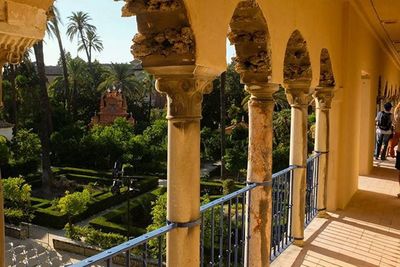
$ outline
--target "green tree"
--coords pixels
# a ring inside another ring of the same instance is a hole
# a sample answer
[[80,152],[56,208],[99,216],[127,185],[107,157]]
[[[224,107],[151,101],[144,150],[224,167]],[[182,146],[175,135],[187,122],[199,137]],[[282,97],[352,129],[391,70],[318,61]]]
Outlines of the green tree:
[[11,166],[19,172],[19,174],[25,174],[31,172],[35,172],[40,162],[41,144],[40,139],[37,134],[33,133],[30,131],[24,129],[20,129],[17,133],[12,140],[11,149],[11,158],[10,162]]
[[52,182],[53,176],[51,169],[50,150],[50,136],[52,127],[51,116],[51,112],[46,82],[47,80],[45,73],[45,68],[43,50],[43,40],[41,40],[34,45],[34,49],[36,60],[37,69],[38,77],[38,83],[39,97],[40,121],[39,134],[41,142],[41,146],[42,178],[42,184],[46,191],[50,191],[50,187]]
[[[152,202],[152,208],[151,213],[152,219],[152,223],[146,228],[147,232],[149,232],[157,229],[166,225],[167,207],[167,193],[164,193],[155,200],[157,201]],[[150,250],[153,255],[157,255],[159,246],[159,240],[157,239],[153,239],[148,242],[150,243],[149,244]],[[161,238],[161,248],[163,252],[163,255],[165,255],[166,249],[166,242],[165,238]]]
[[90,200],[90,192],[86,189],[85,189],[81,192],[75,192],[71,194],[70,192],[66,191],[65,196],[59,199],[57,206],[60,211],[61,214],[67,215],[68,219],[68,226],[71,234],[71,238],[75,239],[74,238],[74,233],[72,221],[73,217],[85,211]]
[[69,73],[70,81],[72,85],[72,92],[70,98],[72,116],[76,121],[77,117],[77,101],[79,88],[82,88],[85,84],[86,79],[85,81],[86,64],[81,58],[77,57],[73,59],[72,59],[67,62],[67,66]]
[[54,6],[52,7],[53,15],[50,20],[48,24],[48,28],[47,33],[51,39],[54,35],[57,40],[57,41],[59,48],[60,54],[61,64],[63,71],[63,80],[62,78],[64,89],[64,107],[67,108],[68,102],[67,104],[68,97],[70,93],[69,88],[69,84],[68,73],[66,56],[62,41],[59,25],[61,23],[60,16],[58,9]]
[[240,176],[247,167],[248,143],[248,129],[239,125],[238,127],[234,128],[231,134],[227,140],[227,147],[225,155],[226,169],[233,175],[237,178]]

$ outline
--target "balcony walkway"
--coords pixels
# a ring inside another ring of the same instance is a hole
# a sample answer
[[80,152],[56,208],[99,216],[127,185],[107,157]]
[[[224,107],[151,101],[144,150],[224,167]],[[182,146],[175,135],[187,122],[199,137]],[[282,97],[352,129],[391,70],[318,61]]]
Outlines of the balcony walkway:
[[374,162],[375,167],[372,174],[368,176],[360,176],[359,183],[359,190],[345,209],[331,214],[332,218],[328,219],[315,218],[305,231],[305,246],[301,248],[292,245],[273,262],[272,267],[305,266],[309,267],[318,266],[344,266],[360,266],[364,267],[375,266],[400,266],[400,199],[396,197],[399,192],[399,187],[397,178],[398,172],[392,167],[394,164],[393,160],[382,162]]

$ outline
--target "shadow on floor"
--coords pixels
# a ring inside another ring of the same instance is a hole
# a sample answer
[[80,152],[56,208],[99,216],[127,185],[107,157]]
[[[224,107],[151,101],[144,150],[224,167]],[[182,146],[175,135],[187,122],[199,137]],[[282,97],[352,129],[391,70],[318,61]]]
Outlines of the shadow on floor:
[[342,267],[353,266],[367,267],[372,266],[400,266],[400,199],[394,196],[387,194],[382,194],[363,190],[359,190],[354,196],[345,210],[333,213],[331,219],[323,219],[317,218],[310,224],[305,233],[305,243],[303,248],[299,248],[291,245],[272,265],[285,267],[292,266],[340,266]]

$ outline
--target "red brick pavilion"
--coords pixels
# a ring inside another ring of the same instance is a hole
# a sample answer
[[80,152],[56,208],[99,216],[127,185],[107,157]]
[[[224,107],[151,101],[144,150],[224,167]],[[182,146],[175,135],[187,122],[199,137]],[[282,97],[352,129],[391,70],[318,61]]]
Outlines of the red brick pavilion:
[[125,118],[134,126],[135,121],[132,115],[127,112],[127,108],[128,110],[126,99],[121,90],[112,89],[108,89],[102,96],[100,102],[100,111],[93,116],[91,120],[90,126],[93,126],[97,124],[104,125],[109,125],[113,123],[115,119],[120,117]]

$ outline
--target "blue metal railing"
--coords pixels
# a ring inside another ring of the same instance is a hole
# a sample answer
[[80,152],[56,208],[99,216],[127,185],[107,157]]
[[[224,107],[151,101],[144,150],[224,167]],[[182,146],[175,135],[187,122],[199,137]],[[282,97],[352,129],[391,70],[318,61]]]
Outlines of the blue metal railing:
[[251,191],[258,185],[254,184],[249,184],[241,189],[216,200],[206,204],[201,207],[201,230],[200,259],[200,266],[213,266],[217,265],[222,266],[243,266],[245,250],[245,225],[247,225],[245,218],[246,208],[248,208],[251,200]]
[[[95,264],[105,264],[110,267],[112,263],[128,266],[134,265],[135,266],[139,265],[146,266],[156,266],[160,267],[165,266],[164,257],[165,252],[162,244],[165,242],[165,234],[178,227],[176,224],[172,223],[165,226],[138,237],[130,240],[119,245],[88,258],[71,266],[78,267],[91,266]],[[151,248],[148,244],[154,240],[156,244],[152,246],[156,252],[151,254]]]
[[[235,192],[201,206],[200,211],[201,215],[200,266],[243,266],[244,262],[246,235],[245,226],[249,225],[250,216],[244,216],[251,203],[251,191],[258,186],[271,186],[271,182],[263,184],[252,183]],[[72,266],[79,267],[90,266],[101,263],[111,266],[112,262],[127,266],[165,266],[165,246],[166,234],[179,226],[175,223],[171,223],[163,227],[131,240],[86,259]],[[293,170],[297,168],[295,165],[277,173],[272,176],[272,202],[271,253],[271,262],[292,243],[291,227],[292,223],[291,219],[293,183]],[[318,158],[320,154],[316,153],[307,160],[307,168],[306,215],[305,226],[317,215]]]
[[292,166],[277,173],[272,176],[272,210],[271,243],[270,259],[272,261],[284,251],[292,242],[291,225],[292,225],[291,212],[293,203],[292,199],[293,185],[293,171],[297,166]]
[[305,213],[305,227],[307,227],[310,222],[315,218],[318,212],[317,202],[318,186],[318,181],[319,161],[320,153],[316,153],[307,159],[307,163],[306,186],[306,190]]

